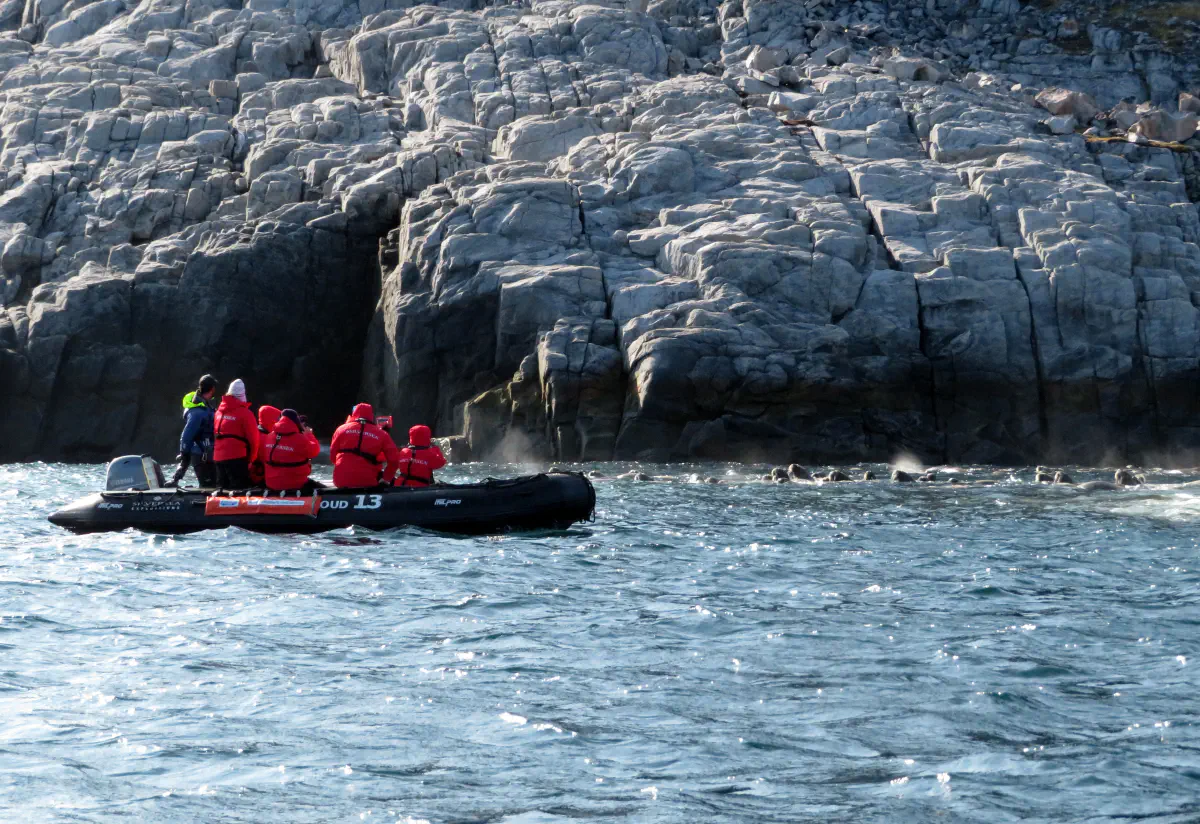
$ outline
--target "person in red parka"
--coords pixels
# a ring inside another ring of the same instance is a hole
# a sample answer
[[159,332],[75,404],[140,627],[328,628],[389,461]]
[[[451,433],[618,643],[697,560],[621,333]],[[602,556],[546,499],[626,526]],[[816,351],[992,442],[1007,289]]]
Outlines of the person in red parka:
[[213,459],[216,466],[218,485],[224,489],[241,490],[250,488],[249,464],[256,455],[260,440],[257,423],[247,401],[245,385],[240,378],[231,383],[227,392],[222,398],[214,417],[214,440]]
[[267,441],[267,435],[271,433],[281,414],[280,409],[269,405],[264,405],[259,408],[258,415],[258,430],[260,434],[260,442],[254,458],[249,465],[250,480],[255,487],[262,487],[265,483],[265,449]]
[[317,485],[309,479],[312,467],[311,459],[319,454],[320,446],[312,431],[302,423],[297,412],[291,409],[284,409],[269,435],[265,436],[264,451],[265,480],[267,488],[274,491],[285,491],[305,489],[309,491]]
[[409,429],[410,443],[401,450],[400,469],[397,479],[398,484],[407,487],[424,487],[434,483],[433,472],[445,466],[447,462],[439,447],[431,445],[431,430],[426,425],[416,425]]
[[356,405],[345,423],[336,430],[330,445],[330,455],[334,463],[333,484],[340,488],[361,488],[372,487],[381,483],[391,486],[401,461],[401,454],[389,434],[376,424],[371,404],[361,403]]

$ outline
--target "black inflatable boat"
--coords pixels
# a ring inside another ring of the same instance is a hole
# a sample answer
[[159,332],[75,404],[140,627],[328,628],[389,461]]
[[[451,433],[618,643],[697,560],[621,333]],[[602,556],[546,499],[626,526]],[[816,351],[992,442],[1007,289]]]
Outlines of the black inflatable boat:
[[50,516],[50,522],[77,533],[116,531],[131,528],[158,533],[183,533],[231,527],[270,533],[312,533],[354,526],[378,530],[407,526],[464,534],[489,534],[517,530],[565,528],[593,517],[596,494],[588,478],[576,473],[554,473],[460,485],[440,484],[426,488],[324,489],[305,496],[259,491],[164,489],[159,465],[147,456],[116,459],[110,465],[106,491],[86,496]]

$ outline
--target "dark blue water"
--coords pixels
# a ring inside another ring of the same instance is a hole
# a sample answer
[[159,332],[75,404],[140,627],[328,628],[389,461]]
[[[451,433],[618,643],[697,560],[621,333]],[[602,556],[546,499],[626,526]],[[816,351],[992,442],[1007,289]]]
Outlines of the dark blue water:
[[[967,472],[1001,481],[995,486],[861,484],[779,485],[739,480],[742,467],[700,467],[727,480],[720,486],[691,483],[686,467],[657,482],[598,481],[598,522],[560,534],[463,539],[410,531],[271,538],[230,529],[174,539],[140,534],[72,537],[43,521],[55,506],[100,486],[103,467],[0,466],[0,819],[7,821],[299,822],[364,821],[494,822],[1093,821],[1195,821],[1200,813],[1200,557],[1200,490],[1165,488],[1092,494],[1031,484],[1031,472]],[[502,474],[502,468],[467,466],[447,478]],[[1194,478],[1157,473],[1151,480],[1175,482]]]

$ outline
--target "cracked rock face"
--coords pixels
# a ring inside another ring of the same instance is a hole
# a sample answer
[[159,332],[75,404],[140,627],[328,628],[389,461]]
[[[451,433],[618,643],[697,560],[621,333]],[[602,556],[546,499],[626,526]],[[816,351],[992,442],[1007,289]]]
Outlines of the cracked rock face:
[[[1004,0],[967,14],[948,4],[760,0],[494,4],[470,0],[414,5],[406,0],[71,0],[0,9],[0,457],[97,458],[132,449],[171,453],[179,397],[202,371],[247,379],[252,401],[300,406],[327,429],[360,397],[396,414],[398,428],[426,422],[479,457],[768,459],[775,462],[885,460],[905,451],[927,461],[1018,462],[1164,458],[1200,447],[1200,221],[1193,201],[1200,193],[1190,93],[1179,112],[1162,108],[1195,80],[1169,58],[1096,28],[1088,67],[1065,51],[1078,28]],[[1095,119],[1130,130],[1130,139],[1075,133]]]

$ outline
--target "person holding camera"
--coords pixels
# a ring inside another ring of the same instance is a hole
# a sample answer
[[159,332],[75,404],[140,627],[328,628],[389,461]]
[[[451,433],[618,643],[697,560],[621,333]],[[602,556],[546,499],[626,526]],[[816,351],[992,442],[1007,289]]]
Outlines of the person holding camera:
[[400,463],[401,455],[390,435],[379,425],[371,405],[366,403],[359,403],[354,408],[344,424],[336,430],[330,445],[330,456],[334,463],[333,481],[335,486],[341,488],[364,488],[378,485],[391,486]]

